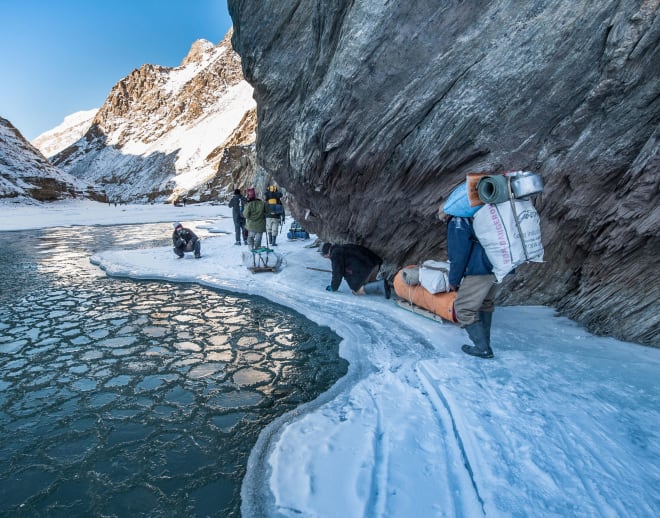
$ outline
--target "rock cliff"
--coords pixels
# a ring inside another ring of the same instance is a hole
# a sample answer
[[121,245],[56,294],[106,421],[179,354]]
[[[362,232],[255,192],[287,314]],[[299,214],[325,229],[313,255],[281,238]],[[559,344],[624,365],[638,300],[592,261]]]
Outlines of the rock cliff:
[[660,27],[659,0],[604,0],[599,2],[483,0],[436,2],[384,2],[380,0],[344,0],[302,3],[294,0],[228,0],[234,24],[233,47],[241,55],[244,75],[254,88],[258,117],[257,160],[290,193],[290,208],[306,227],[326,239],[362,243],[382,255],[392,267],[445,256],[444,229],[436,218],[437,208],[469,171],[533,170],[541,174],[547,186],[537,205],[542,217],[547,263],[521,267],[501,292],[502,303],[550,304],[595,332],[656,346],[660,345],[659,209]]

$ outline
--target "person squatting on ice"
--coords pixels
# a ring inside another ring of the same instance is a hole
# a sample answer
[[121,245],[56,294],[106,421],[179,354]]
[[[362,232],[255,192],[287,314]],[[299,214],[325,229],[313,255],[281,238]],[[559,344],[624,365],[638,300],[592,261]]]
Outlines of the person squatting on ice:
[[265,203],[256,197],[256,192],[254,188],[247,189],[247,203],[244,209],[244,216],[246,220],[246,227],[248,230],[248,244],[251,249],[256,249],[261,248],[263,234],[266,230],[266,217],[265,219],[266,210]]
[[281,201],[282,193],[278,191],[277,185],[270,185],[264,196],[266,203],[266,229],[268,242],[270,246],[277,246],[276,241],[280,226],[285,222],[285,213],[283,205]]
[[463,345],[462,350],[467,354],[483,358],[493,358],[490,340],[492,318],[494,310],[494,300],[498,286],[491,262],[489,260],[483,247],[478,240],[473,230],[473,218],[448,215],[442,215],[440,219],[447,219],[447,245],[450,268],[448,277],[451,291],[457,291],[454,307],[457,320],[467,333],[474,345]]
[[[235,245],[241,245],[241,240],[244,236],[243,231],[245,227],[244,207],[246,202],[245,198],[241,194],[241,190],[236,189],[233,196],[228,205],[232,210],[232,216],[235,228],[235,234],[236,238]],[[243,244],[248,245],[247,239],[243,239]]]
[[180,258],[184,257],[185,252],[194,252],[194,257],[198,259],[201,258],[201,241],[193,231],[187,228],[184,228],[182,224],[177,222],[173,224],[174,230],[172,237],[174,249],[174,253]]
[[334,245],[330,243],[324,243],[321,248],[321,254],[325,257],[330,259],[332,264],[332,277],[331,284],[327,286],[325,290],[334,292],[338,290],[342,280],[344,278],[355,296],[370,293],[384,294],[389,300],[391,293],[390,287],[385,278],[381,281],[376,281],[383,260],[372,251],[362,246],[353,244],[341,245]]

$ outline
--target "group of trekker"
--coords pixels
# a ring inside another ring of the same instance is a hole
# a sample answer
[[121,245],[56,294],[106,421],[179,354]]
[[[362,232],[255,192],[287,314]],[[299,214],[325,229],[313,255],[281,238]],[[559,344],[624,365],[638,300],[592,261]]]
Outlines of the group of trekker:
[[[439,219],[446,224],[447,248],[449,263],[448,281],[449,290],[456,293],[453,310],[455,320],[465,330],[473,344],[463,344],[461,350],[468,355],[486,359],[495,357],[491,345],[491,328],[495,297],[499,284],[492,265],[484,248],[475,233],[472,217],[455,211],[446,204],[439,210]],[[381,284],[386,298],[390,298],[391,290],[385,275],[381,281],[377,280],[382,263],[382,259],[372,251],[362,246],[350,244],[342,245],[324,243],[321,248],[322,255],[332,260],[332,282],[325,289],[334,292],[339,289],[342,279],[346,280],[353,294],[379,293]]]
[[[450,269],[449,270],[449,290],[457,293],[454,305],[455,318],[468,334],[474,345],[463,344],[462,349],[466,354],[482,358],[493,358],[494,355],[490,344],[490,334],[496,291],[498,284],[492,272],[492,266],[474,233],[471,218],[447,216],[447,240]],[[382,261],[380,257],[367,248],[354,244],[340,245],[324,243],[321,248],[322,255],[332,260],[332,282],[325,289],[333,292],[338,290],[342,279],[346,280],[353,294],[358,295],[373,293],[381,293],[381,285],[386,298],[390,298],[391,290],[387,278],[377,280]]]
[[[498,285],[491,263],[473,228],[473,218],[447,213],[440,209],[439,217],[446,225],[449,266],[449,290],[455,292],[454,311],[455,320],[465,329],[474,345],[463,345],[461,350],[467,354],[481,358],[494,358],[490,340],[494,301]],[[267,236],[267,246],[277,246],[277,237],[285,220],[285,213],[281,198],[282,194],[275,185],[270,185],[264,195],[265,200],[258,199],[254,188],[247,189],[247,197],[242,196],[241,191],[236,189],[230,202],[235,228],[235,245],[247,245],[253,250],[261,249],[263,236]],[[326,241],[320,248],[321,254],[332,262],[332,274],[331,283],[325,287],[327,291],[336,292],[344,279],[354,295],[383,294],[389,299],[391,295],[391,288],[387,278],[381,271],[383,260],[375,253],[364,246],[353,244],[334,244]],[[175,254],[182,258],[185,251],[194,251],[196,259],[200,257],[200,242],[193,232],[176,223],[173,238]]]
[[242,196],[240,189],[236,189],[229,205],[232,209],[232,213],[235,229],[235,245],[248,245],[252,250],[261,248],[264,234],[266,237],[266,247],[277,246],[277,238],[285,221],[286,216],[282,200],[282,194],[274,184],[269,186],[264,195],[264,201],[256,197],[256,192],[254,188],[247,188],[247,197]]
[[[235,245],[248,244],[252,250],[261,248],[264,233],[267,233],[267,246],[277,246],[276,239],[285,220],[285,212],[281,200],[282,196],[275,185],[270,185],[265,195],[265,202],[256,197],[255,189],[250,187],[247,191],[247,197],[242,196],[241,191],[236,189],[232,198],[229,203],[232,213],[235,229]],[[190,229],[177,222],[173,224],[174,230],[172,237],[174,253],[180,258],[184,258],[185,252],[194,252],[195,259],[201,258],[201,242],[197,235]]]

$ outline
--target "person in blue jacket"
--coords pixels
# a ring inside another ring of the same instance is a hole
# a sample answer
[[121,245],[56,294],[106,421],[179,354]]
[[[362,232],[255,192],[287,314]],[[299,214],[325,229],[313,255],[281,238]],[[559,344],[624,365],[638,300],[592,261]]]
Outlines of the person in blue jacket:
[[467,333],[474,345],[463,345],[462,350],[467,354],[482,358],[494,358],[490,342],[490,333],[494,308],[494,300],[498,286],[492,265],[474,232],[472,217],[479,207],[470,207],[465,189],[459,186],[457,196],[452,193],[443,208],[439,219],[447,220],[447,247],[450,266],[449,275],[450,290],[457,292],[454,307],[456,318]]

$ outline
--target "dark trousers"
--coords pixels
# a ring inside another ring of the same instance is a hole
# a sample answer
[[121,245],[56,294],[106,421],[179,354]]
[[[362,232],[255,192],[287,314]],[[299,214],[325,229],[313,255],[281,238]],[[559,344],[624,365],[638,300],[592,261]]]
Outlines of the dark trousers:
[[243,237],[243,230],[244,224],[242,221],[238,221],[234,220],[235,228],[236,243],[240,243]]
[[188,243],[187,245],[179,247],[174,247],[174,253],[179,257],[183,257],[185,252],[189,252],[193,251],[196,257],[200,255],[201,247],[201,242],[202,241],[198,240],[193,243]]

